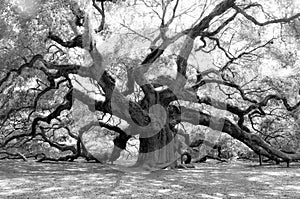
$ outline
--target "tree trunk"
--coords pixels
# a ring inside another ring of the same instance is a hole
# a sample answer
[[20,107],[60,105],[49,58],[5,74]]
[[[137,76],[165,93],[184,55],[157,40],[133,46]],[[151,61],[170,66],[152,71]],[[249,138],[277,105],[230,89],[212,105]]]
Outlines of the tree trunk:
[[258,153],[259,159],[259,163],[261,167],[262,165],[262,157],[260,153]]
[[150,133],[152,132],[143,132],[144,136],[139,139],[140,141],[139,155],[136,163],[135,166],[140,166],[146,168],[151,168],[155,169],[155,168],[159,169],[169,167],[169,166],[174,167],[176,166],[177,162],[176,160],[180,157],[179,154],[176,154],[176,147],[174,137],[175,139],[174,132],[167,126],[169,125],[165,125],[165,127],[159,131],[160,132],[150,137],[145,136],[145,134]]

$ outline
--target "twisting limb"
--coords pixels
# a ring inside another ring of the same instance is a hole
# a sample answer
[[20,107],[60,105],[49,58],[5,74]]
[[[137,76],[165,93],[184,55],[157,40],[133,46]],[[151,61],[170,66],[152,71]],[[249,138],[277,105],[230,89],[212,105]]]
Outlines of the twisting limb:
[[104,31],[105,23],[105,14],[104,5],[104,1],[101,1],[101,8],[97,5],[96,0],[92,0],[93,4],[93,5],[97,11],[101,14],[102,20],[101,18],[101,23],[97,30],[96,31],[97,33],[102,31],[103,29]]
[[49,32],[48,38],[56,42],[62,46],[68,48],[73,48],[78,47],[83,48],[82,39],[82,35],[79,35],[68,41],[66,41],[62,40],[59,36],[56,35],[51,32]]
[[270,20],[265,22],[261,22],[257,21],[254,17],[248,14],[242,9],[236,5],[233,6],[233,7],[237,12],[241,14],[246,18],[252,22],[256,25],[261,26],[265,26],[270,24],[281,23],[289,23],[291,21],[300,17],[300,13],[298,13],[292,16],[278,19]]

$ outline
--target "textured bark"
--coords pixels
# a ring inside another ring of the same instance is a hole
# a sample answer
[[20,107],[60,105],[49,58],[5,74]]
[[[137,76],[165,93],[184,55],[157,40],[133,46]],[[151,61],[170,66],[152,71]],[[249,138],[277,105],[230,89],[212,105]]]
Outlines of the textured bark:
[[138,159],[135,165],[136,166],[140,166],[148,168],[160,168],[165,167],[170,165],[179,158],[175,153],[176,149],[174,139],[174,133],[170,128],[166,127],[165,127],[157,134],[148,138],[140,138],[140,146]]

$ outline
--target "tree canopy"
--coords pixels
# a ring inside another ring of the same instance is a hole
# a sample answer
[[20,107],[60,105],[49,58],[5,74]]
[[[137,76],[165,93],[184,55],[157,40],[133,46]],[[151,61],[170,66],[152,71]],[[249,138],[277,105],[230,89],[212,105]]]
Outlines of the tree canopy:
[[[177,139],[188,132],[179,131],[187,125],[202,126],[208,129],[206,140],[215,139],[216,132],[222,132],[243,143],[256,153],[279,162],[288,162],[300,160],[299,111],[299,52],[300,4],[292,0],[281,0],[260,2],[232,0],[193,0],[189,1],[171,0],[88,0],[56,0],[44,1],[20,0],[12,1],[2,0],[0,19],[0,49],[1,53],[0,90],[1,121],[0,134],[0,158],[38,157],[40,161],[49,160],[73,160],[80,157],[102,161],[117,159],[132,137],[139,136],[139,155],[136,165],[158,168],[169,166],[178,159]],[[113,150],[108,152],[101,158],[95,158],[86,147],[83,140],[84,134],[95,127],[102,127],[95,131],[115,132]]]

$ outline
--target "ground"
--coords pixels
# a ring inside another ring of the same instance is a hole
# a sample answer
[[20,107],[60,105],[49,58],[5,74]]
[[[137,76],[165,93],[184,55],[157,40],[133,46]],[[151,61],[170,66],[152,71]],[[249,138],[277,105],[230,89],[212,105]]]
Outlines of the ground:
[[291,164],[291,168],[285,168],[284,165],[270,165],[258,166],[258,162],[241,161],[237,161],[229,163],[219,163],[211,160],[206,163],[195,164],[195,169],[162,170],[153,172],[117,165],[103,165],[95,163],[76,162],[52,163],[37,163],[33,161],[24,162],[22,161],[0,161],[0,198],[18,198],[22,199],[27,198],[31,199],[38,198],[95,198],[164,198],[257,198],[300,198],[300,163],[295,163]]

